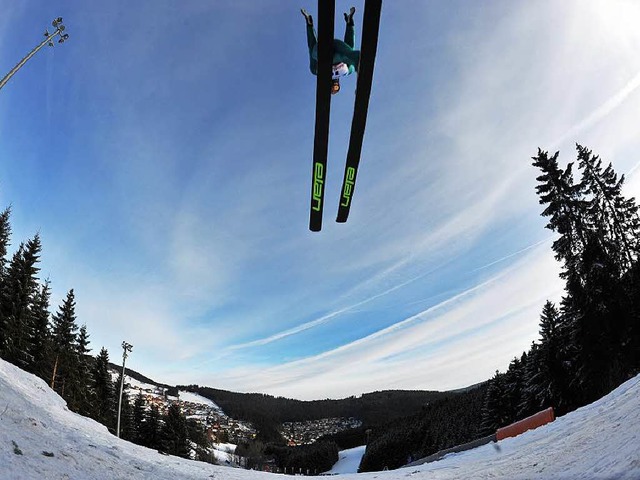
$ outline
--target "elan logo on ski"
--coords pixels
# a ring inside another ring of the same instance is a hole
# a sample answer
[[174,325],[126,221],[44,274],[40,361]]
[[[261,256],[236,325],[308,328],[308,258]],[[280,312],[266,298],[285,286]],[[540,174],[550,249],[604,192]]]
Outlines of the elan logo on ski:
[[345,175],[345,179],[342,196],[342,201],[340,204],[341,207],[348,207],[350,206],[352,191],[353,193],[353,187],[355,183],[356,172],[355,168],[351,167],[347,167]]
[[312,210],[321,212],[322,208],[324,176],[324,167],[322,163],[319,162],[315,164],[314,173],[313,187],[312,204]]

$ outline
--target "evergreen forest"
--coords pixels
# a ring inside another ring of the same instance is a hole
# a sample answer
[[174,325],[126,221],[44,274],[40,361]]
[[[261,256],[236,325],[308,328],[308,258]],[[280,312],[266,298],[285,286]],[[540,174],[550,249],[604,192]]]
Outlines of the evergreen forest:
[[[438,451],[490,434],[495,430],[551,406],[558,417],[598,399],[640,371],[640,219],[635,199],[623,196],[624,178],[587,148],[577,144],[577,160],[562,166],[558,156],[539,149],[532,163],[538,172],[536,189],[548,229],[554,233],[552,251],[560,265],[565,288],[561,298],[546,301],[540,309],[538,339],[503,371],[477,386],[456,393],[396,391],[378,392],[345,399],[304,402],[258,394],[240,394],[194,385],[182,387],[212,399],[230,416],[253,422],[260,432],[254,444],[241,445],[238,450],[256,465],[269,461],[296,471],[326,471],[337,458],[337,450],[367,443],[367,448],[361,464],[361,472],[394,468]],[[18,244],[11,253],[11,207],[0,213],[0,357],[41,378],[66,401],[71,410],[97,420],[115,434],[120,380],[111,378],[109,352],[104,348],[92,357],[88,329],[76,317],[76,297],[72,288],[54,311],[51,305],[51,281],[39,277],[42,246],[39,234]],[[168,454],[186,457],[194,450],[198,460],[210,461],[209,442],[202,426],[187,419],[176,404],[161,413],[156,405],[148,405],[143,397],[129,398],[124,393],[120,437]],[[282,422],[342,416],[354,416],[364,423],[360,429],[327,437],[313,446],[287,448],[277,429]]]
[[545,227],[556,234],[552,247],[556,260],[562,265],[561,276],[565,283],[564,294],[558,302],[547,301],[542,305],[539,320],[539,339],[519,357],[512,360],[505,372],[497,372],[483,388],[465,393],[466,398],[454,398],[428,407],[410,420],[374,430],[361,465],[362,471],[396,468],[418,458],[494,433],[497,429],[549,407],[554,408],[557,417],[596,400],[640,372],[640,222],[635,199],[623,196],[624,176],[618,176],[612,167],[586,147],[577,144],[577,161],[560,166],[558,151],[554,154],[539,150],[532,163],[538,172],[536,192],[543,207],[542,216],[549,220]]
[[[10,207],[0,213],[0,357],[41,378],[66,401],[70,410],[98,421],[115,434],[117,425],[117,410],[121,380],[111,378],[109,352],[103,347],[95,357],[90,355],[90,340],[86,325],[78,323],[74,289],[70,290],[55,312],[51,312],[50,299],[51,295],[50,280],[40,281],[39,276],[42,245],[38,234],[18,245],[9,259],[11,240]],[[143,397],[129,398],[125,389],[123,393],[120,434],[121,438],[170,454],[188,457],[190,451],[195,450],[197,459],[210,460],[207,450],[209,443],[202,427],[194,421],[188,421],[177,405],[173,405],[165,412],[160,412],[157,406],[147,404]]]

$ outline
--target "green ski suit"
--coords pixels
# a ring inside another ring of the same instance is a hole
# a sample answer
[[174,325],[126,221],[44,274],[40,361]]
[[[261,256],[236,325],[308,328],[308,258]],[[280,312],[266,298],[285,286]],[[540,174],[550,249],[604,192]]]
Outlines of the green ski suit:
[[[342,63],[347,64],[348,70],[348,75],[358,70],[360,54],[360,50],[354,50],[355,44],[355,34],[354,25],[347,24],[345,29],[344,40],[334,39],[333,44],[333,66]],[[307,25],[307,37],[310,60],[310,69],[313,74],[317,76],[317,38],[316,33],[312,25]]]

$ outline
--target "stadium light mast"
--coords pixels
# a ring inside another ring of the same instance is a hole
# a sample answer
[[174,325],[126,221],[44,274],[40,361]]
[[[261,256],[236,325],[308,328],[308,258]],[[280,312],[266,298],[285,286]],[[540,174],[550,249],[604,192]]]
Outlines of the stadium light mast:
[[128,355],[132,350],[133,346],[129,344],[125,341],[122,342],[123,352],[123,357],[122,372],[120,390],[118,407],[117,428],[117,436],[119,439],[120,435],[121,408],[123,393],[124,382],[125,370],[125,365],[126,359]]
[[52,48],[54,45],[54,40],[56,36],[59,36],[58,43],[64,43],[69,37],[68,33],[63,33],[66,28],[63,24],[63,20],[62,17],[58,17],[52,21],[52,26],[56,29],[50,34],[46,29],[44,34],[45,39],[38,45],[26,56],[6,75],[0,81],[0,90],[4,86],[15,73],[32,57],[43,47],[48,44]]

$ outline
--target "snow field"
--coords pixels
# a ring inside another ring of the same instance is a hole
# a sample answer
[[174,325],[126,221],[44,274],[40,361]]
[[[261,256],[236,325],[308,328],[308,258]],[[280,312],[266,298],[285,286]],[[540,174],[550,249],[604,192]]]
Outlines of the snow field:
[[[135,479],[174,480],[216,479],[245,480],[274,479],[274,474],[217,466],[165,455],[114,437],[100,424],[69,411],[64,401],[40,379],[0,359],[0,480],[60,479],[89,480]],[[345,474],[346,478],[394,480],[411,478],[435,480],[474,479],[534,480],[551,479],[640,479],[640,376],[636,376],[600,400],[533,431],[470,451],[450,455],[437,462],[399,470],[357,474]],[[339,461],[331,472],[352,470],[357,452],[341,452],[342,467]],[[347,458],[351,458],[351,467],[346,467]]]

